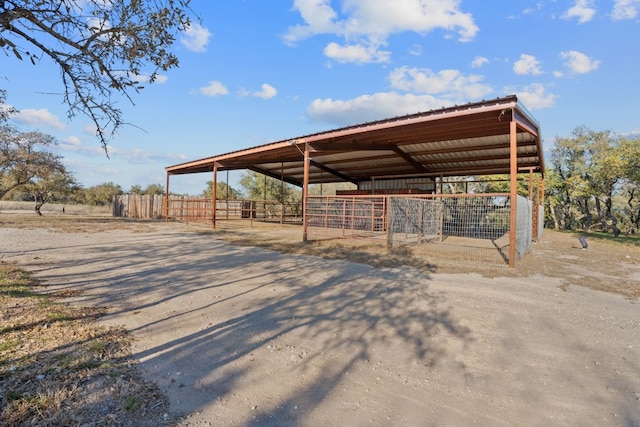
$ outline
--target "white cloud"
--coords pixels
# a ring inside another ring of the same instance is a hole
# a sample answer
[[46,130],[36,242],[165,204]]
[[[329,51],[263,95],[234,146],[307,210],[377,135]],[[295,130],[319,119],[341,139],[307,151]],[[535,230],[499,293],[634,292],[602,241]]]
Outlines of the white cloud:
[[[112,28],[112,26],[108,20],[100,19],[96,17],[88,18],[86,22],[89,30],[93,35],[101,31],[108,30]],[[97,37],[101,40],[107,41],[109,36],[108,34],[103,34]],[[122,39],[118,40],[121,41]]]
[[266,83],[261,86],[261,91],[256,92],[252,93],[252,96],[258,97],[267,100],[265,99],[270,99],[276,96],[277,94],[277,90],[272,86]]
[[562,18],[568,20],[573,18],[577,18],[579,24],[585,23],[591,21],[595,15],[596,10],[593,6],[593,0],[576,0],[574,6],[567,10],[563,16],[562,14]]
[[155,83],[162,84],[168,81],[168,76],[164,75],[157,75],[155,81]]
[[84,133],[93,137],[95,137],[97,134],[97,128],[95,124],[91,123],[92,124],[88,124],[83,127],[83,131]]
[[[102,146],[95,144],[86,145],[82,143],[80,139],[75,136],[70,136],[62,141],[58,146],[59,150],[64,152],[73,153],[77,155],[85,156],[94,158],[95,157],[106,157]],[[113,155],[114,148],[108,145],[109,154]]]
[[489,85],[481,83],[483,76],[477,75],[463,75],[460,71],[451,69],[443,70],[436,73],[431,70],[405,67],[401,67],[394,70],[389,74],[389,78],[392,88],[410,92],[425,94],[439,94],[449,99],[455,100],[459,102],[465,102],[471,99],[478,99],[494,91]]
[[489,62],[488,58],[481,56],[476,56],[473,60],[471,64],[472,68],[479,68],[486,64],[490,63]]
[[541,10],[542,10],[544,6],[544,2],[538,2],[534,7],[530,7],[523,10],[522,14],[525,15],[540,11]]
[[640,8],[640,0],[615,0],[614,7],[612,13],[612,17],[614,20],[618,20],[635,19],[638,15]]
[[[132,73],[120,73],[129,77],[133,82],[138,83],[145,83],[149,82],[151,76],[149,75],[141,74],[137,75]],[[163,84],[168,80],[168,76],[164,75],[157,74],[154,81],[155,84]]]
[[117,150],[113,153],[110,151],[114,159],[121,159],[127,161],[128,163],[140,165],[143,164],[150,164],[181,161],[186,160],[186,156],[182,154],[172,153],[167,153],[150,151],[138,148],[131,148],[133,149]]
[[477,75],[465,75],[457,70],[442,70],[437,72],[427,69],[404,67],[399,67],[390,72],[388,77],[392,91],[376,93],[372,95],[363,95],[349,100],[319,99],[314,100],[307,108],[308,115],[311,119],[337,125],[346,125],[376,120],[446,107],[459,103],[467,102],[471,99],[478,99],[493,92],[493,88],[486,84],[482,83],[483,76]]
[[635,138],[640,137],[640,128],[637,128],[628,132],[623,133],[620,135],[626,138]]
[[306,25],[297,25],[290,27],[284,37],[285,42],[289,44],[294,44],[299,41],[318,34],[341,33],[340,25],[334,22],[338,14],[331,7],[329,0],[294,0],[294,8],[299,11],[303,20],[305,21]]
[[570,69],[573,73],[578,74],[583,74],[588,73],[597,69],[602,61],[597,60],[593,60],[586,55],[580,52],[576,51],[565,51],[560,53],[560,57],[565,60],[565,66]]
[[50,127],[58,130],[62,130],[66,128],[66,125],[59,120],[58,117],[53,114],[46,109],[23,109],[12,115],[12,119],[19,123],[37,128],[43,126]]
[[195,22],[191,22],[190,26],[189,26],[180,39],[180,41],[187,49],[191,51],[200,53],[206,51],[206,47],[212,34],[205,28]]
[[342,46],[334,42],[328,44],[324,50],[324,54],[328,57],[340,63],[358,63],[360,64],[376,62],[380,63],[389,61],[390,56],[390,52],[378,50],[377,46],[350,45]]
[[210,81],[208,85],[199,89],[199,92],[207,96],[215,97],[218,96],[227,95],[229,92],[227,88],[219,81]]
[[294,8],[299,11],[304,23],[290,27],[284,37],[286,44],[294,44],[304,39],[321,34],[332,34],[345,39],[346,45],[343,49],[358,46],[365,47],[355,52],[344,52],[336,42],[325,49],[325,54],[332,53],[346,62],[349,58],[353,58],[360,63],[368,52],[370,61],[380,62],[381,58],[387,57],[388,51],[383,56],[372,54],[379,51],[379,46],[385,46],[388,37],[393,34],[411,31],[424,34],[437,29],[453,32],[457,32],[459,41],[471,41],[479,30],[471,14],[463,12],[460,8],[460,0],[433,0],[429,1],[419,0],[344,0],[339,13],[331,7],[331,0],[295,0]]
[[413,56],[421,56],[422,54],[422,46],[418,44],[414,44],[409,50],[408,53]]
[[441,108],[453,105],[451,101],[444,99],[439,99],[429,95],[400,94],[395,92],[388,92],[361,96],[350,100],[316,99],[307,108],[308,116],[313,120],[342,126],[360,123],[424,111]]
[[81,142],[79,138],[75,136],[69,136],[63,140],[63,144],[64,143],[74,146],[78,146],[81,145]]
[[[112,160],[122,160],[135,165],[185,161],[186,156],[182,154],[157,152],[145,150],[140,148],[122,149],[109,145],[108,148],[109,155]],[[104,151],[102,147],[93,143],[89,144],[84,144],[80,139],[75,136],[70,136],[57,146],[60,151],[74,154],[78,156],[85,156],[93,159],[97,157],[105,157]]]
[[540,67],[540,63],[537,58],[531,55],[525,54],[521,54],[520,59],[514,63],[513,70],[516,74],[521,75],[537,75],[542,74]]
[[[553,107],[557,98],[557,95],[546,92],[546,88],[542,84],[534,83],[518,91],[515,91],[517,96],[529,110],[536,110]],[[514,91],[508,90],[506,92],[512,92]]]

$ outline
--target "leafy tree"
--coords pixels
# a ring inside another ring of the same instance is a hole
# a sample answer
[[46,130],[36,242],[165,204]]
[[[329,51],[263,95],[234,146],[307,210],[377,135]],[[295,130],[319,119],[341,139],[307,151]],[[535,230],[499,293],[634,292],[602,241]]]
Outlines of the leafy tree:
[[[217,199],[224,200],[233,200],[240,199],[242,196],[241,192],[235,189],[231,186],[224,182],[217,182],[216,187],[216,195]],[[211,198],[212,196],[213,181],[207,181],[207,188],[202,192],[202,196],[206,198]]]
[[85,201],[88,205],[97,206],[104,206],[111,205],[114,196],[124,194],[121,186],[112,182],[108,182],[87,188],[83,192]]
[[[638,168],[640,164],[640,151],[638,141],[629,141],[614,135],[609,131],[593,131],[583,126],[575,128],[570,138],[557,138],[552,153],[552,166],[547,176],[547,191],[551,217],[554,219],[555,225],[570,229],[580,226],[587,231],[594,223],[592,209],[595,208],[597,222],[603,231],[611,230],[616,236],[620,231],[619,223],[634,223],[637,204],[635,200],[637,188]],[[627,196],[628,210],[621,201],[625,192]]]
[[148,195],[161,195],[165,194],[165,191],[163,186],[159,184],[150,184],[144,189],[143,189],[141,194]]
[[624,160],[620,155],[619,138],[612,136],[610,132],[591,132],[591,138],[589,145],[590,164],[589,172],[587,177],[591,191],[593,195],[600,225],[603,231],[607,231],[609,227],[609,220],[611,223],[611,229],[616,236],[619,233],[617,217],[613,214],[613,208],[614,196],[624,176]]
[[187,29],[190,25],[189,6],[190,0],[135,0],[2,0],[0,4],[0,49],[20,60],[27,59],[35,65],[44,57],[50,60],[59,67],[64,88],[63,98],[68,107],[68,116],[73,117],[78,111],[88,116],[96,126],[97,135],[106,153],[108,137],[124,124],[121,111],[116,106],[115,94],[123,95],[131,101],[130,92],[141,90],[146,82],[153,83],[160,73],[178,66],[178,59],[170,50],[178,33]]
[[30,195],[35,204],[35,210],[38,215],[42,215],[41,211],[41,207],[45,204],[52,201],[61,199],[66,200],[67,197],[80,190],[81,186],[76,181],[72,174],[68,171],[60,164],[58,167],[48,170],[46,174],[34,178],[31,182],[24,186],[24,192]]
[[53,136],[37,132],[20,132],[8,122],[10,115],[16,111],[6,107],[4,103],[6,92],[0,90],[0,199],[11,193],[28,194],[35,203],[35,212],[41,215],[41,206],[57,197],[62,197],[70,194],[79,188],[73,177],[63,165],[61,156],[49,150],[58,143]]
[[[502,174],[500,175],[491,175],[475,176],[473,182],[468,183],[466,190],[470,193],[510,193],[510,176]],[[525,197],[529,197],[529,176],[524,174],[518,175],[517,188],[517,194]],[[464,188],[461,192],[465,192]]]
[[550,168],[545,175],[545,186],[546,190],[545,199],[545,215],[550,217],[553,222],[555,229],[567,229],[572,228],[567,223],[567,219],[571,217],[570,208],[571,210],[571,201],[565,184],[561,179],[555,168]]
[[281,182],[281,181],[258,173],[253,171],[249,171],[242,176],[240,180],[240,184],[244,189],[249,198],[259,200],[275,200],[281,203],[293,202],[297,202],[301,201],[302,195],[299,189],[289,184]]
[[139,195],[143,194],[143,190],[141,186],[139,185],[132,185],[129,191],[128,190],[128,194]]
[[[592,213],[590,207],[590,201],[593,195],[593,188],[591,184],[592,168],[591,160],[593,159],[591,148],[593,139],[598,137],[591,130],[581,125],[572,132],[572,137],[566,138],[556,138],[551,158],[554,172],[557,176],[560,188],[556,189],[565,193],[562,198],[570,204],[563,205],[563,220],[566,228],[570,229],[581,223],[583,229],[588,230],[592,224]],[[576,208],[581,215],[578,217],[572,207]]]
[[2,126],[0,130],[0,199],[5,197],[10,191],[19,189],[36,180],[48,176],[53,171],[58,170],[62,167],[61,157],[53,152],[47,151],[57,143],[54,137],[38,132],[20,132],[8,126]]
[[17,112],[13,107],[8,106],[5,104],[6,98],[6,90],[0,89],[0,128],[4,128],[9,127],[8,122],[11,115]]
[[619,145],[620,157],[622,161],[623,181],[620,192],[624,201],[623,214],[629,219],[628,230],[634,233],[640,228],[640,137],[633,139],[621,138]]
[[321,184],[314,184],[309,186],[309,195],[335,195],[338,190],[353,190],[358,189],[356,185],[350,182],[345,182],[341,183],[328,183],[320,185]]

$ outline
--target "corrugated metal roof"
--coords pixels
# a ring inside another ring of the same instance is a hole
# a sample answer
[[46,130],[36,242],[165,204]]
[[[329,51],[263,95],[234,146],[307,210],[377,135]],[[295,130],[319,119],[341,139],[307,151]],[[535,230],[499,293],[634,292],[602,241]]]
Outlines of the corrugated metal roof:
[[518,101],[516,95],[507,97],[362,124],[285,140],[167,167],[167,173],[171,175],[213,171],[215,163],[219,171],[241,169],[250,169],[300,186],[304,182],[304,151],[307,144],[310,154],[309,183],[350,181],[354,183],[387,177],[408,176],[443,177],[510,173],[510,122],[515,121],[517,128],[517,147],[518,169],[544,173],[544,163],[538,124]]

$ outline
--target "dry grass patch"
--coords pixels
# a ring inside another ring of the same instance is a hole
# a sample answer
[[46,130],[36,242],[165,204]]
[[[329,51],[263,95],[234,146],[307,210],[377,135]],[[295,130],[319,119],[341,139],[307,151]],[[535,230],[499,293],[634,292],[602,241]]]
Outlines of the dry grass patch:
[[173,422],[167,412],[168,401],[155,385],[142,379],[128,353],[130,337],[123,328],[99,326],[95,321],[104,312],[103,308],[79,308],[63,304],[57,300],[65,295],[39,293],[38,283],[13,265],[2,263],[0,269],[0,379],[0,426],[17,426],[87,425],[156,426]]
[[160,225],[159,221],[98,216],[76,215],[47,215],[39,216],[35,214],[13,213],[4,213],[0,215],[0,227],[7,228],[36,229],[45,229],[52,232],[67,233],[95,233],[116,230],[131,230],[137,232],[147,232],[155,230],[155,226]]

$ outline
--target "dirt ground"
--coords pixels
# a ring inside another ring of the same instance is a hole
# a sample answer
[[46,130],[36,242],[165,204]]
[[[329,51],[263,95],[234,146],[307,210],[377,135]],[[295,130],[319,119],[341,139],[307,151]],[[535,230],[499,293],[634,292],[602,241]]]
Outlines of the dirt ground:
[[0,217],[0,257],[32,272],[49,291],[69,291],[68,303],[105,309],[104,324],[124,326],[134,337],[132,352],[143,375],[164,390],[180,426],[319,426],[323,425],[480,426],[521,425],[640,426],[640,247],[593,240],[584,252],[575,236],[548,231],[515,269],[427,259],[406,250],[384,253],[334,243],[298,244],[299,231],[289,227],[246,230],[224,229],[214,232],[204,227],[107,219],[63,222]]

